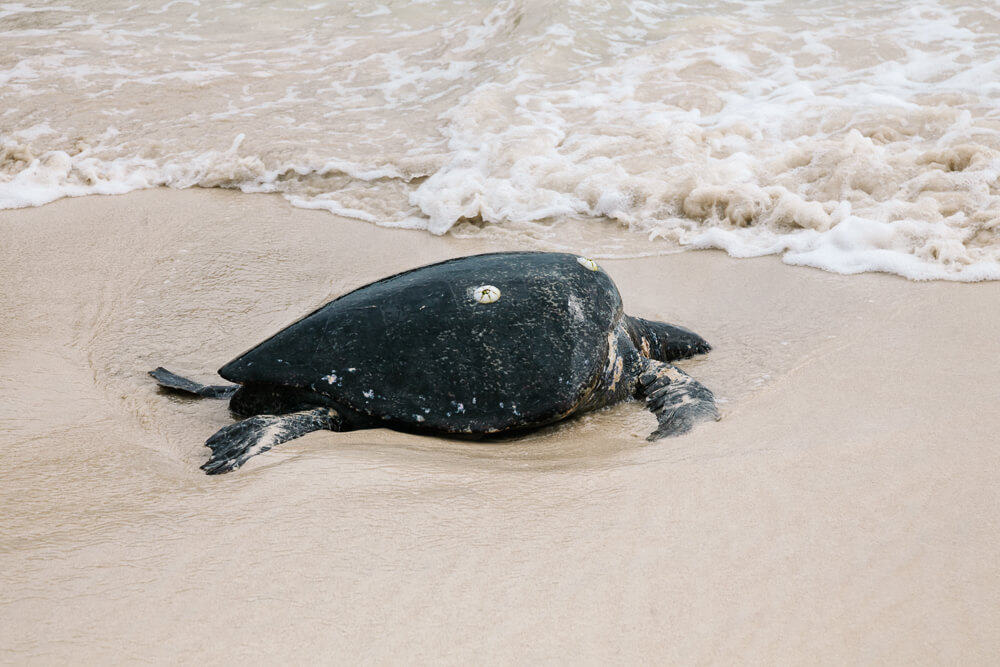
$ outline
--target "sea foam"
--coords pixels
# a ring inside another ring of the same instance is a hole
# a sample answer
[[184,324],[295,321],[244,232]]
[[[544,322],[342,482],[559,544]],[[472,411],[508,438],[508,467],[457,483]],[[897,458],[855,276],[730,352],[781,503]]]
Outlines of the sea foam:
[[295,206],[324,210],[382,225],[458,234],[512,234],[526,245],[586,248],[604,256],[669,252],[681,248],[721,248],[737,258],[779,253],[786,262],[846,273],[882,270],[915,279],[1000,280],[1000,11],[973,2],[803,3],[781,2],[561,5],[513,1],[456,6],[437,1],[397,8],[366,2],[348,9],[243,3],[238,11],[170,2],[150,11],[129,3],[100,9],[70,2],[50,10],[5,3],[0,16],[0,80],[8,106],[0,112],[0,208],[38,206],[65,196],[116,194],[147,187],[220,187],[282,194]]

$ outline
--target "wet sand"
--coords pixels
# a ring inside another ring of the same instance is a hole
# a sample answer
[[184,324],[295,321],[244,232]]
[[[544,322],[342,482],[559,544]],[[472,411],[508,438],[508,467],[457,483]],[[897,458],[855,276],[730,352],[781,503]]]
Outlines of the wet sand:
[[493,444],[458,442],[380,430],[313,434],[258,457],[237,473],[213,478],[200,473],[205,438],[230,420],[223,402],[186,400],[158,393],[144,373],[159,364],[206,380],[225,361],[326,300],[386,274],[452,256],[503,248],[486,243],[383,228],[291,207],[278,197],[211,190],[151,190],[123,196],[64,200],[36,209],[0,211],[0,628],[0,661],[20,663],[135,661],[228,664],[248,661],[413,662],[794,662],[989,663],[1000,650],[1000,577],[1000,410],[1000,284],[917,283],[886,275],[845,276],[783,265],[776,259],[735,260],[715,251],[600,262],[618,282],[629,313],[690,326],[714,343],[713,353],[680,365],[719,395],[724,418],[678,440],[645,443],[656,421],[637,404],[619,406],[513,441]]

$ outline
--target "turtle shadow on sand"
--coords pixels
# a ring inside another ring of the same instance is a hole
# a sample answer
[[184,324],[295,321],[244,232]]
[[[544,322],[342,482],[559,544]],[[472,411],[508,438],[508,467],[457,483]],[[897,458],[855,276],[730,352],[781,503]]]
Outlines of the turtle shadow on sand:
[[507,438],[578,414],[637,397],[659,420],[650,440],[687,433],[697,421],[719,419],[712,392],[670,363],[712,349],[699,335],[681,327],[625,315],[619,292],[610,277],[592,260],[563,253],[507,252],[457,258],[394,275],[355,290],[329,302],[223,366],[218,374],[235,385],[203,385],[159,367],[149,373],[163,388],[193,396],[230,399],[230,412],[243,419],[219,430],[205,442],[213,454],[202,467],[208,474],[229,473],[256,455],[314,430],[343,431],[376,427],[465,438]]

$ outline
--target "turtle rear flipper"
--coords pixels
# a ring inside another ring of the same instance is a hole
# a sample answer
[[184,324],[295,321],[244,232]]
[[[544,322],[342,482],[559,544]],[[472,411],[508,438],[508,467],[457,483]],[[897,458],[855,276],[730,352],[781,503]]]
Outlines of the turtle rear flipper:
[[639,378],[639,391],[644,395],[647,408],[657,416],[659,427],[646,438],[651,441],[665,437],[681,435],[691,430],[696,422],[717,420],[721,418],[715,403],[714,395],[710,390],[679,369],[671,365],[651,360]]
[[257,415],[222,428],[206,441],[205,445],[212,450],[212,457],[200,468],[211,475],[229,472],[243,465],[247,460],[280,444],[317,430],[340,431],[343,424],[341,416],[333,409],[325,407],[283,415]]
[[170,390],[207,398],[230,398],[238,389],[240,385],[204,385],[175,374],[162,367],[158,367],[147,374],[155,379],[160,387]]

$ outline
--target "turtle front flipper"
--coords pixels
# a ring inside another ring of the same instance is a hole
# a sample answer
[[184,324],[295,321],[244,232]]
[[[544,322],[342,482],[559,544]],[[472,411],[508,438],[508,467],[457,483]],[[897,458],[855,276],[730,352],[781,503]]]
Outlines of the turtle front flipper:
[[230,398],[237,390],[240,385],[204,385],[175,374],[162,367],[158,367],[147,374],[155,379],[160,387],[174,391],[209,398]]
[[333,409],[324,407],[311,410],[281,415],[257,415],[222,428],[206,441],[205,445],[212,450],[212,457],[200,468],[211,475],[229,472],[243,465],[247,460],[280,444],[317,430],[339,431],[343,423],[341,416]]
[[716,406],[713,393],[707,388],[676,367],[671,365],[650,359],[639,377],[638,390],[645,399],[646,407],[656,415],[660,426],[646,438],[651,441],[670,436],[676,436],[690,431],[696,423],[702,421],[719,420],[721,417]]
[[637,349],[646,357],[666,363],[709,352],[712,348],[708,342],[693,331],[677,325],[643,319],[638,317],[625,316],[626,327]]

